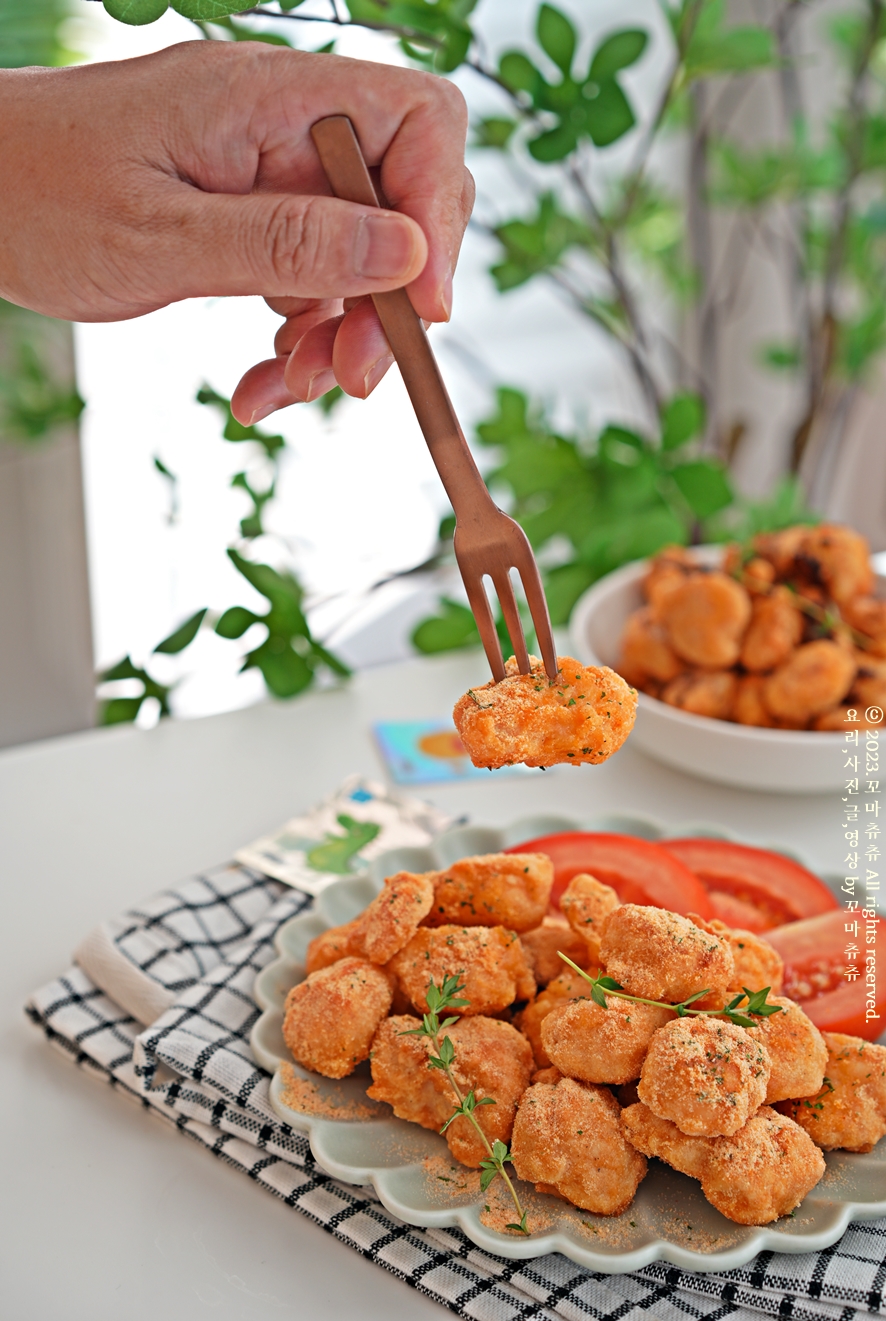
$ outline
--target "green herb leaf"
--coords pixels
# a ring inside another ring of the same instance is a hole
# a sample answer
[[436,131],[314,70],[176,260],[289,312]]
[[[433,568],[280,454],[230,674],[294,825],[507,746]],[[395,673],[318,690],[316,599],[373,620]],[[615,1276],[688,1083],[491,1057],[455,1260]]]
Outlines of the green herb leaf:
[[207,608],[203,608],[190,617],[171,634],[154,647],[154,654],[177,654],[184,650],[195,638],[207,613]]

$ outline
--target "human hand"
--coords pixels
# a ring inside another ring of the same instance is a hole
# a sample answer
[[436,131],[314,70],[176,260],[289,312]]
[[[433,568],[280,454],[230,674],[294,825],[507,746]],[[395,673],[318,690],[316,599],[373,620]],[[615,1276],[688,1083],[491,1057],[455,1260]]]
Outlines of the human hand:
[[[137,59],[51,70],[11,70],[0,73],[0,155],[5,179],[0,198],[0,295],[47,315],[88,322],[131,318],[187,297],[261,294],[285,320],[275,339],[275,358],[249,369],[237,388],[232,405],[236,416],[247,425],[292,402],[316,398],[337,383],[349,394],[366,397],[392,360],[368,294],[406,285],[415,310],[426,322],[447,320],[450,312],[452,274],[473,200],[473,182],[462,161],[467,122],[464,101],[450,82],[417,71],[251,43],[193,42]],[[310,125],[333,113],[350,117],[391,209],[381,211],[334,199],[310,137]]]

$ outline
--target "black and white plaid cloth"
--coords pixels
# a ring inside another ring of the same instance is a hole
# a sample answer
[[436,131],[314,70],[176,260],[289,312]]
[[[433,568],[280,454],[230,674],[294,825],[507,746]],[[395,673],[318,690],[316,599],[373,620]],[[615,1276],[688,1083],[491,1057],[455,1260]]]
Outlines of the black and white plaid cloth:
[[855,1224],[831,1250],[804,1256],[764,1253],[741,1270],[700,1276],[660,1262],[632,1274],[602,1276],[555,1254],[520,1262],[495,1258],[471,1244],[458,1229],[427,1230],[408,1227],[391,1216],[369,1190],[339,1183],[317,1167],[305,1139],[280,1122],[268,1102],[269,1076],[255,1065],[247,1041],[259,1011],[251,996],[256,973],[275,956],[273,940],[279,926],[312,902],[308,896],[242,866],[230,866],[186,881],[99,929],[79,949],[75,967],[34,994],[26,1011],[50,1039],[82,1067],[161,1116],[366,1257],[461,1316],[486,1321],[540,1318],[550,1321],[638,1321],[704,1318],[708,1321],[753,1321],[761,1316],[838,1321],[885,1314],[886,1220]]

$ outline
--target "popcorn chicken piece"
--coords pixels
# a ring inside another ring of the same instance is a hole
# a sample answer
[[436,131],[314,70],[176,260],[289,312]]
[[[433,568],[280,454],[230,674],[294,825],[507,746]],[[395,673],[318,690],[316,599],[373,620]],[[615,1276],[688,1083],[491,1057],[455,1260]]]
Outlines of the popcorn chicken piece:
[[310,974],[332,965],[347,957],[362,957],[362,951],[355,941],[354,936],[360,919],[358,918],[346,924],[328,929],[313,939],[308,945],[306,957],[306,973]]
[[822,1036],[827,1050],[827,1059],[822,1087],[816,1094],[781,1102],[779,1109],[798,1123],[818,1146],[826,1150],[841,1149],[858,1152],[869,1152],[886,1133],[886,1048],[850,1035],[824,1032]]
[[606,1010],[589,999],[573,999],[554,1006],[541,1022],[540,1033],[545,1054],[564,1076],[588,1082],[607,1084],[622,1084],[639,1078],[654,1032],[675,1017],[669,1010],[625,1001],[610,995]]
[[538,986],[543,987],[561,975],[567,967],[557,953],[561,951],[581,968],[588,968],[591,964],[588,944],[572,930],[565,918],[559,915],[547,914],[541,924],[531,930],[520,933],[521,944]]
[[586,873],[579,873],[570,881],[560,900],[560,908],[575,933],[585,942],[589,963],[599,964],[601,933],[604,919],[619,906],[620,902],[615,890]]
[[803,617],[788,589],[784,587],[777,587],[770,594],[754,598],[752,619],[741,644],[740,664],[750,672],[765,672],[773,669],[787,660],[794,648],[801,643],[803,631]]
[[805,529],[796,557],[798,566],[812,577],[813,581],[824,585],[832,599],[839,604],[858,596],[870,594],[873,584],[873,573],[870,562],[870,549],[866,538],[848,527],[830,523],[823,523],[815,527]]
[[796,1003],[785,997],[769,995],[768,1003],[780,1007],[781,1012],[762,1018],[757,1026],[746,1032],[765,1046],[771,1060],[771,1070],[764,1103],[770,1105],[794,1097],[811,1095],[820,1091],[828,1060],[827,1047],[821,1033]]
[[798,647],[784,664],[777,669],[765,680],[762,690],[763,702],[770,713],[778,720],[804,724],[841,701],[852,685],[857,669],[852,653],[835,641],[820,639]]
[[738,678],[732,714],[732,719],[737,723],[745,725],[768,728],[775,727],[778,723],[765,706],[762,694],[765,677],[761,675],[745,675]]
[[[706,920],[691,912],[687,917],[698,927],[729,942],[733,958],[733,974],[727,990],[733,994],[747,987],[753,990],[770,989],[776,996],[782,989],[784,977],[784,966],[782,958],[772,945],[761,936],[743,928],[729,926],[718,918]],[[708,1003],[710,996],[697,1003],[696,1008],[720,1007],[719,1002]]]
[[430,910],[434,897],[434,885],[430,875],[400,872],[385,880],[383,889],[355,921],[350,941],[354,948],[374,964],[385,964],[408,943]]
[[516,1017],[515,1024],[530,1041],[538,1068],[545,1068],[551,1066],[551,1061],[544,1049],[541,1036],[541,1026],[545,1017],[558,1005],[573,998],[581,998],[590,993],[588,983],[576,973],[567,968],[564,972],[550,982]]
[[[665,626],[654,618],[651,608],[643,607],[633,613],[627,620],[621,642],[621,655],[617,671],[632,682],[644,682],[649,678],[666,683],[680,674],[685,667],[685,663],[670,646]],[[680,574],[679,582],[684,581]]]
[[621,1121],[628,1141],[645,1156],[656,1156],[674,1168],[700,1181],[705,1198],[728,1219],[742,1225],[764,1225],[792,1212],[823,1176],[826,1166],[820,1153],[801,1127],[766,1105],[760,1108],[735,1135],[710,1138],[685,1136],[671,1121],[656,1116],[646,1105],[639,1103],[622,1110]]
[[743,636],[751,617],[751,599],[745,588],[726,574],[715,571],[691,577],[670,596],[667,603],[666,624],[668,639],[675,652],[689,664],[706,669],[723,669],[734,665],[738,659]]
[[738,682],[736,674],[729,670],[708,672],[686,672],[666,685],[661,694],[661,700],[667,704],[695,715],[724,720],[731,719],[737,694]]
[[652,617],[657,620],[663,619],[667,609],[667,603],[675,588],[681,585],[689,577],[700,572],[700,566],[682,546],[670,546],[662,549],[649,562],[649,568],[641,584],[642,591],[651,608]]
[[658,1117],[670,1120],[684,1133],[691,1136],[729,1136],[737,1132],[764,1101],[772,1067],[766,1047],[746,1030],[726,1020],[703,1017],[676,1018],[653,1034],[642,1068],[638,1088],[639,1099]]
[[330,1078],[342,1078],[352,1073],[358,1064],[368,1057],[373,1036],[391,1007],[392,993],[390,982],[384,972],[365,960],[349,957],[311,974],[288,993],[284,1009],[283,1037],[297,1064]]
[[419,1013],[428,1012],[426,993],[431,980],[439,987],[447,976],[456,975],[465,987],[460,997],[470,1002],[463,1009],[453,1008],[451,1013],[462,1015],[492,1015],[519,1000],[529,1000],[535,993],[536,987],[517,934],[502,927],[464,927],[449,925],[434,929],[420,928],[406,946],[387,965]]
[[532,1085],[519,1100],[510,1150],[518,1177],[534,1184],[538,1192],[554,1194],[583,1209],[605,1215],[618,1215],[629,1205],[646,1171],[646,1162],[625,1139],[620,1124],[620,1106],[607,1088],[564,1078],[553,1084],[541,1082]]
[[541,661],[531,657],[531,674],[519,674],[513,656],[506,664],[506,679],[469,690],[456,704],[453,713],[455,724],[474,765],[492,768],[519,763],[545,767],[567,762],[574,764],[603,762],[621,747],[634,724],[637,700],[636,693],[620,676],[606,667],[584,667],[570,657],[559,657],[560,670],[556,684],[549,682]]
[[465,926],[503,926],[520,934],[540,925],[547,911],[554,874],[552,862],[544,853],[508,854],[499,853],[461,859],[444,870],[429,874],[433,889],[433,902],[423,924],[430,927],[454,924]]
[[[517,1103],[528,1086],[533,1068],[532,1051],[525,1039],[512,1025],[481,1016],[464,1018],[446,1030],[455,1050],[453,1073],[464,1096],[473,1089],[477,1101],[489,1096],[496,1105],[479,1105],[474,1113],[489,1142],[510,1140]],[[381,1024],[372,1043],[371,1066],[373,1082],[367,1092],[368,1097],[391,1104],[397,1116],[438,1132],[451,1116],[458,1102],[443,1071],[429,1066],[428,1061],[432,1048],[428,1038],[406,1035],[420,1026],[420,1020],[410,1016],[391,1017]],[[444,1135],[454,1158],[473,1169],[488,1155],[470,1121],[462,1115],[450,1124]]]
[[663,909],[624,903],[605,919],[602,927],[601,960],[609,974],[629,993],[652,1000],[678,1003],[706,987],[715,995],[724,994],[734,975],[734,963],[729,942],[721,937],[702,930],[688,919]]
[[771,563],[775,569],[777,577],[784,579],[792,576],[796,568],[796,557],[808,529],[805,525],[796,525],[777,532],[759,534],[753,538],[753,546],[758,555]]

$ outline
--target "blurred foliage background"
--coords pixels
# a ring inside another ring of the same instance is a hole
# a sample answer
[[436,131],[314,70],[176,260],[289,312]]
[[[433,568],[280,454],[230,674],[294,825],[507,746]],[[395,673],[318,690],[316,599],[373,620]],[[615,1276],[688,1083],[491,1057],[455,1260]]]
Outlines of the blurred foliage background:
[[[582,4],[536,6],[532,27],[492,61],[474,32],[478,11],[506,0],[333,0],[328,7],[247,3],[242,0],[172,0],[206,40],[259,40],[332,51],[341,29],[357,26],[395,38],[411,62],[441,74],[475,77],[500,108],[472,123],[471,146],[510,162],[523,199],[508,219],[474,216],[497,249],[490,268],[506,317],[508,293],[532,281],[547,281],[612,343],[630,372],[640,425],[611,423],[591,432],[555,426],[552,411],[503,380],[475,437],[491,490],[525,528],[542,565],[553,619],[564,624],[580,594],[603,574],[668,544],[727,539],[815,517],[806,501],[822,472],[834,471],[855,411],[886,350],[886,25],[881,0],[763,0],[752,8],[719,0],[660,0],[669,47],[666,73],[643,116],[633,101],[631,79],[658,33],[620,22],[615,3],[607,30],[582,30]],[[238,570],[269,602],[261,616],[236,605],[199,611],[156,647],[161,654],[182,651],[204,627],[235,643],[256,622],[266,627],[265,639],[243,656],[243,668],[259,668],[271,693],[287,698],[309,687],[320,673],[345,678],[346,668],[312,636],[295,565],[259,565],[249,552],[277,486],[283,438],[235,423],[225,399],[206,388],[200,401],[219,410],[225,441],[243,445],[251,460],[234,480],[252,504],[226,551]],[[723,356],[754,247],[773,253],[788,317],[784,336],[750,345],[755,362],[792,385],[793,412],[769,467],[776,476],[768,497],[751,501],[739,494],[734,476],[749,438],[724,385]],[[76,397],[54,394],[26,328],[28,317],[6,308],[24,327],[3,360],[3,433],[30,441],[82,405]],[[0,0],[0,35],[6,64],[59,63],[65,56],[53,41],[64,0]],[[473,620],[462,602],[443,599],[436,614],[417,626],[413,644],[426,653],[477,643]],[[106,701],[105,721],[132,720],[148,695],[170,712],[170,693],[127,657],[100,677],[106,682],[139,681],[142,695]],[[103,0],[108,13],[125,24],[153,23],[168,9],[165,0]],[[776,113],[756,136],[738,111],[764,85]],[[445,517],[429,568],[451,562],[452,518]],[[810,96],[809,32],[820,47],[813,100]]]

